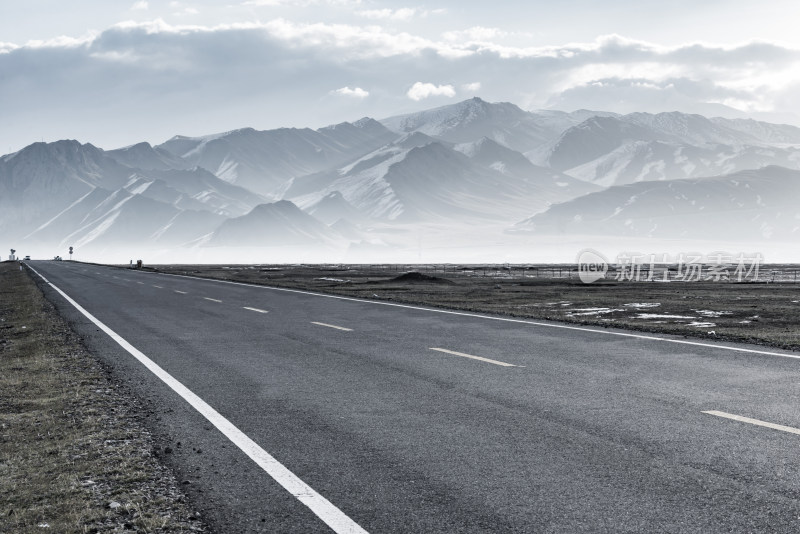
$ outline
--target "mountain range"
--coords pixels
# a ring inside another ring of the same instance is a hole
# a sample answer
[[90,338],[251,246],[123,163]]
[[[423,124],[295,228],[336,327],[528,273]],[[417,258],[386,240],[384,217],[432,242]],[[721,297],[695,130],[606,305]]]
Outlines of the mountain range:
[[385,257],[387,251],[413,251],[435,234],[444,247],[505,243],[512,248],[519,236],[597,235],[648,238],[797,240],[800,212],[794,205],[800,185],[800,128],[742,119],[733,120],[678,113],[620,115],[593,111],[526,111],[510,103],[491,103],[475,98],[456,104],[381,120],[365,118],[313,130],[292,128],[260,131],[249,128],[199,137],[176,136],[155,147],[145,142],[109,151],[70,140],[35,144],[0,158],[0,228],[10,247],[53,255],[71,246],[91,256],[180,252],[292,247],[297,250],[341,251],[341,258],[365,250]]

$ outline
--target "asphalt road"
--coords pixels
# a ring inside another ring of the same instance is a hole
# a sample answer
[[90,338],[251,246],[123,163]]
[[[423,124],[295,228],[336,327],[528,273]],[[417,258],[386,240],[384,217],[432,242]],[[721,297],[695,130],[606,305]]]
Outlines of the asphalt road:
[[[800,428],[800,359],[624,335],[605,330],[574,329],[317,295],[66,262],[30,262],[33,268],[209,405],[366,532],[800,532],[800,436],[791,430]],[[175,468],[210,525],[218,532],[332,532],[319,516],[284,488],[193,407],[47,285],[43,289],[95,352],[142,398],[154,430],[173,451],[160,455]],[[706,413],[716,411],[754,419],[748,423]],[[761,421],[786,426],[777,429],[753,423]]]

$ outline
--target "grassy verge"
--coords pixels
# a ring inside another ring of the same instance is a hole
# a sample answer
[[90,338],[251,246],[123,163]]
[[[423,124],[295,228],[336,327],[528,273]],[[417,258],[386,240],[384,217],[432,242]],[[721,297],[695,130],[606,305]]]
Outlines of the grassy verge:
[[[432,270],[430,266],[405,266],[396,271],[390,266],[258,265],[173,265],[154,267],[157,271],[315,291],[340,295],[519,317],[687,336],[692,337],[750,343],[791,350],[800,350],[800,283],[754,283],[686,282],[667,283],[606,281],[587,285],[574,278],[545,278],[510,276],[497,267],[459,268],[453,266],[446,272]],[[436,279],[430,280],[402,276],[401,271],[417,270]]]
[[1,263],[0,268],[0,532],[8,533],[174,532],[204,531],[203,526],[187,506],[172,474],[154,458],[152,438],[138,418],[136,401],[124,395],[82,345],[28,276],[15,263]]

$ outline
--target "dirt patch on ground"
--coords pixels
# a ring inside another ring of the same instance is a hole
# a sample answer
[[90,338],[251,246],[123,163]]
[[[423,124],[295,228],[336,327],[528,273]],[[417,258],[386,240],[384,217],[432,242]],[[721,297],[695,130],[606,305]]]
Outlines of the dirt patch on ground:
[[0,263],[0,433],[0,532],[30,533],[155,532],[173,533],[206,531],[197,515],[189,509],[172,473],[155,459],[152,439],[140,419],[138,401],[126,395],[81,343],[25,272],[20,271],[17,263]]
[[[781,274],[769,277],[770,282],[683,282],[663,283],[607,280],[585,285],[577,277],[574,266],[560,266],[438,265],[167,265],[150,268],[163,272],[322,292],[346,296],[525,318],[551,320],[574,324],[610,327],[707,339],[744,342],[800,351],[800,280],[797,266],[764,266],[764,272]],[[410,271],[447,280],[452,284],[420,283],[399,278]]]
[[390,282],[420,283],[453,285],[455,283],[451,280],[434,276],[424,274],[416,271],[405,273],[391,279]]

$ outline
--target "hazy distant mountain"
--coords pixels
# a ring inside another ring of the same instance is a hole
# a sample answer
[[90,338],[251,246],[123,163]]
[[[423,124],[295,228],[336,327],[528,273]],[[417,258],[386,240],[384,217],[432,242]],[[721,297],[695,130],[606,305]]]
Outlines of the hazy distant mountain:
[[725,120],[713,121],[700,115],[675,112],[653,114],[647,113],[632,113],[617,119],[632,124],[639,125],[653,132],[660,140],[699,146],[754,144],[759,142],[758,138],[742,130],[727,128]]
[[[470,219],[487,219],[512,221],[515,216],[529,215],[546,207],[550,202],[572,198],[589,191],[592,187],[549,170],[535,167],[520,154],[488,140],[477,143],[475,150],[462,146],[471,156],[419,133],[415,133],[365,156],[345,167],[326,173],[295,179],[283,195],[305,207],[321,203],[326,196],[336,193],[359,213],[377,219],[395,221],[454,221]],[[355,221],[353,216],[343,212],[339,216]],[[491,156],[491,146],[497,153]]]
[[302,245],[313,246],[325,245],[341,237],[323,223],[303,211],[289,201],[283,200],[273,203],[259,205],[246,215],[224,221],[205,244],[209,246],[245,246],[252,247],[261,246],[265,247]]
[[[315,205],[331,194],[337,193],[349,204],[369,217],[379,219],[396,219],[403,211],[402,205],[389,183],[384,179],[391,166],[404,159],[405,155],[419,143],[413,143],[406,148],[404,141],[404,137],[397,143],[392,143],[370,153],[344,167],[295,178],[289,182],[286,190],[282,193],[284,198],[291,200],[300,206],[306,207]],[[435,141],[420,134],[414,137],[430,144]]]
[[[109,248],[120,249],[144,244],[179,245],[198,238],[210,232],[220,224],[224,218],[211,213],[186,210],[122,189],[112,192],[98,188],[25,238],[35,243],[51,243],[61,248],[72,246],[83,251]],[[185,220],[190,220],[192,224],[185,224]]]
[[567,112],[555,110],[537,110],[529,112],[534,115],[537,123],[552,133],[548,140],[553,139],[568,129],[594,117],[619,117],[620,115],[616,113],[582,109],[571,112]]
[[517,224],[514,230],[550,234],[587,234],[661,237],[669,238],[782,239],[800,239],[800,171],[772,166],[719,177],[638,183],[613,187],[553,206],[547,210]]
[[356,175],[363,188],[365,178],[378,187],[373,188],[367,187],[358,192],[359,200],[355,205],[361,209],[374,205],[378,193],[384,195],[376,204],[391,206],[393,218],[405,221],[430,220],[455,220],[480,217],[496,218],[504,204],[508,210],[509,199],[513,198],[521,204],[524,200],[517,194],[525,193],[514,184],[504,181],[498,173],[491,173],[472,165],[466,156],[440,143],[432,143],[427,145],[404,149],[391,159]]
[[190,209],[204,210],[211,211],[229,217],[239,216],[249,212],[253,207],[266,201],[264,197],[243,188],[224,181],[202,168],[196,168],[189,170],[146,171],[146,178],[161,181],[194,202]]
[[359,227],[348,219],[341,218],[329,225],[331,229],[343,237],[351,241],[356,242],[361,241],[365,235]]
[[102,188],[96,187],[91,189],[88,193],[65,209],[56,213],[51,217],[45,220],[28,234],[23,237],[26,242],[31,241],[39,243],[56,245],[61,243],[65,238],[80,228],[86,225],[89,219],[88,215],[111,196],[113,192]]
[[629,142],[638,141],[651,142],[659,139],[658,134],[650,129],[615,117],[593,117],[580,124],[564,131],[552,145],[547,154],[542,160],[542,164],[556,170],[565,171],[601,157],[615,150]]
[[497,231],[518,221],[515,231],[539,233],[581,233],[685,238],[719,236],[796,240],[800,216],[795,206],[800,165],[800,128],[745,119],[708,118],[684,113],[633,113],[626,115],[583,110],[568,113],[549,110],[527,112],[510,103],[491,103],[475,98],[455,104],[378,121],[366,118],[314,130],[287,128],[259,132],[251,128],[194,138],[177,136],[156,147],[144,142],[106,152],[90,144],[67,141],[33,144],[18,152],[0,157],[0,233],[18,249],[35,242],[41,250],[69,245],[91,250],[181,246],[335,246],[353,251],[419,250],[424,240],[450,244],[449,232]]
[[698,177],[718,176],[748,169],[756,169],[771,165],[779,165],[791,168],[800,166],[800,151],[792,148],[769,148],[761,146],[738,146],[721,145],[711,148],[666,143],[659,141],[632,141],[624,144],[618,148],[589,162],[564,171],[573,177],[603,186],[620,185],[642,181],[659,180],[671,180]]
[[356,208],[345,199],[341,192],[337,191],[333,191],[307,207],[303,210],[317,219],[326,224],[331,225],[341,220],[346,220],[352,223],[362,222],[368,220],[367,216]]
[[81,226],[62,239],[62,246],[74,246],[81,250],[91,243],[92,246],[114,246],[135,244],[145,242],[163,227],[181,211],[177,208],[121,189],[114,192],[86,214]]
[[667,180],[718,175],[770,165],[779,165],[795,168],[800,167],[800,151],[796,147],[770,145],[769,139],[780,139],[784,145],[793,140],[800,141],[800,128],[745,121],[721,119],[710,120],[700,116],[677,113],[664,113],[658,114],[634,113],[620,117],[594,117],[566,130],[556,139],[528,155],[535,161],[579,179],[605,186],[626,184],[646,180]]
[[155,148],[145,141],[131,146],[105,152],[105,154],[120,163],[132,168],[136,168],[144,170],[157,170],[184,169],[189,167],[189,164],[184,160],[161,148]]
[[599,190],[600,187],[547,168],[535,165],[520,153],[507,148],[488,138],[484,138],[477,142],[459,145],[454,148],[469,157],[472,162],[484,168],[496,172],[525,185],[528,192],[526,208],[532,213],[552,204],[568,200]]
[[[27,235],[25,239],[35,243],[50,244],[63,248],[71,246],[84,250],[105,247],[123,248],[127,246],[151,243],[178,245],[197,239],[212,232],[226,217],[205,211],[193,210],[175,203],[166,202],[153,197],[181,195],[160,182],[147,182],[141,183],[141,179],[134,177],[125,187],[112,192],[102,188],[96,188]],[[152,197],[144,193],[158,191]]]
[[[123,247],[132,243],[179,243],[200,237],[216,228],[227,216],[245,214],[264,200],[258,195],[226,183],[204,170],[144,170],[127,167],[94,146],[73,141],[61,141],[54,143],[36,143],[17,153],[0,158],[0,224],[6,237],[54,246],[105,246],[114,242]],[[191,220],[192,224],[179,231],[183,220]],[[153,152],[145,146],[140,146],[142,153]]]
[[381,123],[388,128],[399,133],[419,132],[443,140],[455,143],[473,142],[485,137],[493,140],[519,151],[529,150],[553,137],[553,131],[548,125],[538,124],[536,116],[510,103],[488,103],[477,97],[466,101],[425,111],[383,119]]
[[154,179],[138,174],[133,174],[125,185],[124,188],[127,192],[161,202],[182,210],[190,210],[213,211],[206,205],[175,189],[162,180]]
[[599,189],[594,186],[554,171],[533,165],[523,155],[486,138],[470,143],[455,145],[440,142],[420,132],[414,132],[361,158],[347,166],[327,172],[294,179],[283,195],[306,209],[329,203],[342,206],[324,219],[345,218],[355,222],[359,220],[349,210],[375,219],[406,221],[456,221],[464,219],[486,219],[511,221],[516,217],[530,215],[544,209],[552,203],[567,200]]
[[369,152],[393,139],[395,135],[376,121],[366,118],[353,123],[344,123],[316,130],[288,128],[264,131],[247,128],[220,134],[193,138],[177,136],[157,147],[183,159],[191,166],[198,166],[208,170],[225,181],[248,189],[256,193],[272,197],[282,184],[293,177],[310,174],[339,165]]
[[176,245],[187,245],[196,242],[209,235],[228,219],[223,216],[202,211],[182,210],[165,225],[152,234],[152,238],[159,246]]
[[560,111],[546,110],[531,112],[525,111],[511,103],[489,103],[476,97],[469,100],[420,112],[392,117],[381,120],[382,125],[396,132],[406,134],[418,132],[439,140],[454,143],[464,143],[475,142],[483,138],[487,138],[516,151],[526,153],[555,138],[565,130],[595,116],[618,116],[612,113],[581,110],[569,113]]
[[775,124],[749,119],[728,119],[716,117],[709,120],[717,124],[722,125],[729,129],[738,131],[747,134],[763,143],[774,144],[800,144],[800,128],[794,126],[783,124]]
[[0,226],[6,235],[25,235],[99,186],[114,189],[121,187],[126,182],[131,171],[105,155],[103,151],[90,144],[82,144],[71,140],[52,143],[35,143],[18,152],[0,157]]

